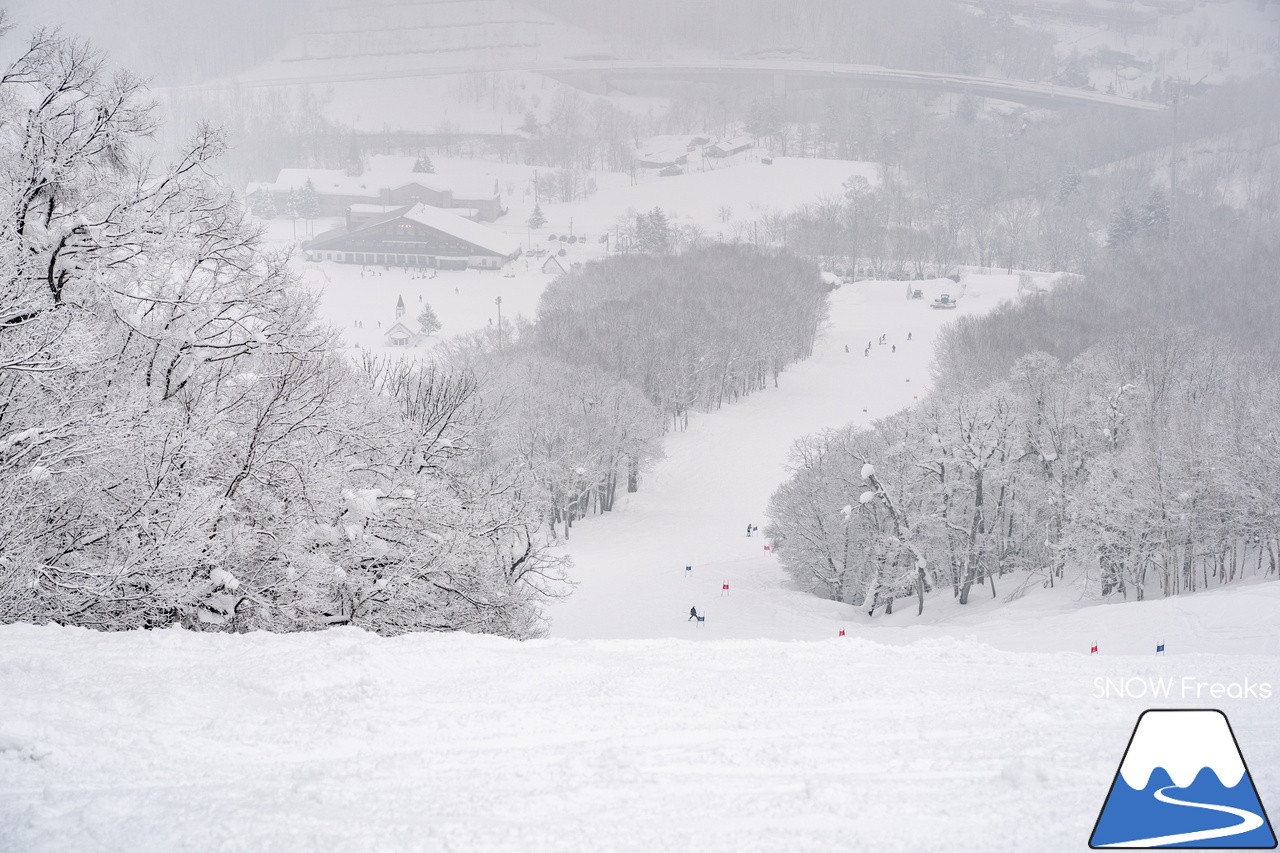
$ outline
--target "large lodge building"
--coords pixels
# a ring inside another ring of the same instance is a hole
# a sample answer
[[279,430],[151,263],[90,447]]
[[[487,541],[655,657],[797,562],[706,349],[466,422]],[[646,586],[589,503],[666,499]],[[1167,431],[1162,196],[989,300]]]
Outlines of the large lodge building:
[[370,158],[370,168],[357,176],[340,169],[282,169],[276,181],[248,186],[249,195],[264,189],[271,194],[277,212],[286,210],[290,193],[301,193],[309,180],[314,189],[321,217],[345,216],[352,205],[377,205],[385,207],[399,207],[423,203],[439,208],[452,209],[475,221],[493,221],[504,214],[497,179],[490,177],[447,176],[412,171],[416,158],[381,155]]
[[275,182],[248,186],[249,195],[270,193],[277,210],[287,209],[290,196],[298,194],[310,183],[315,192],[316,216],[345,218],[345,226],[321,234],[301,246],[309,260],[388,266],[412,266],[445,269],[498,269],[520,254],[519,242],[481,223],[493,221],[505,213],[495,177],[444,176],[412,171],[415,157],[373,156],[368,171],[353,176],[342,170],[310,169],[283,169]]
[[420,203],[386,211],[355,206],[348,213],[348,226],[323,233],[302,246],[303,250],[310,261],[331,261],[386,266],[409,266],[456,270],[469,268],[498,269],[521,254],[518,241],[492,228],[462,217],[451,211]]

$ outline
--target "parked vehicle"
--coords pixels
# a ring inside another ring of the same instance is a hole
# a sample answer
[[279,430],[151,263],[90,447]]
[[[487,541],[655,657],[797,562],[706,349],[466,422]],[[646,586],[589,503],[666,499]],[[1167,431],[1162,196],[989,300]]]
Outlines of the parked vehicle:
[[957,307],[957,302],[951,298],[948,294],[942,294],[939,298],[934,300],[930,307],[937,309],[953,309]]

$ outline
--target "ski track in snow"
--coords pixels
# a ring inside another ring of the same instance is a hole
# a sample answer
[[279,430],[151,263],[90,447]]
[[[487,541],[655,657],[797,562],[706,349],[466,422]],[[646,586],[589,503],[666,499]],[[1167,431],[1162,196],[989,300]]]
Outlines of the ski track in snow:
[[[905,300],[903,283],[857,284],[834,293],[831,327],[811,360],[788,370],[774,387],[692,423],[668,442],[668,456],[616,512],[575,525],[566,551],[574,557],[577,594],[551,608],[552,638],[521,643],[479,635],[417,635],[384,639],[351,628],[292,635],[196,634],[179,630],[109,634],[49,626],[0,626],[0,851],[6,853],[232,851],[388,851],[585,851],[850,851],[1083,851],[1134,721],[1151,699],[1094,699],[1095,679],[1164,678],[1280,684],[1276,582],[1252,582],[1167,602],[1082,607],[1067,591],[1036,591],[1008,606],[979,594],[963,612],[938,595],[919,619],[911,603],[885,619],[789,589],[762,539],[743,535],[782,478],[787,449],[804,432],[887,415],[924,389],[935,330],[955,314],[931,311],[927,302],[951,283],[927,284],[925,303]],[[1264,802],[1280,785],[1280,723],[1271,700],[1224,700]],[[1012,279],[973,277],[959,313],[990,309]],[[686,619],[691,604],[708,615],[702,628]],[[1204,696],[1158,703],[1204,708]],[[1169,657],[1152,655],[1155,638],[1169,642]],[[861,350],[884,332],[891,344]],[[1085,653],[1096,639],[1104,654]]]

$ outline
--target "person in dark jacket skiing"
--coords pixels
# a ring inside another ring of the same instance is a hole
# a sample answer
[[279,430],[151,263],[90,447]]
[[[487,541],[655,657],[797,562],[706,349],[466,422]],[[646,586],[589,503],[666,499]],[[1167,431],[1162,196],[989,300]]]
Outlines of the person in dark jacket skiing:
[[690,608],[690,616],[688,621],[691,621],[697,618],[696,606]]

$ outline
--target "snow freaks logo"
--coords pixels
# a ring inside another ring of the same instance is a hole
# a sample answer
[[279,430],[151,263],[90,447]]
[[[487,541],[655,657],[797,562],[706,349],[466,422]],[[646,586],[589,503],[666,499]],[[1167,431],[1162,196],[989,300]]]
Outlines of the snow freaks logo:
[[1091,836],[1089,848],[1153,848],[1178,847],[1250,849],[1275,849],[1277,842],[1226,716],[1219,710],[1147,710],[1140,716]]
[[1105,678],[1100,676],[1093,679],[1093,695],[1094,699],[1113,698],[1140,699],[1146,698],[1157,699],[1181,698],[1187,700],[1220,699],[1224,697],[1234,699],[1270,699],[1273,694],[1271,683],[1254,682],[1247,678],[1242,682],[1206,682],[1192,676],[1185,676],[1179,679],[1154,677]]

